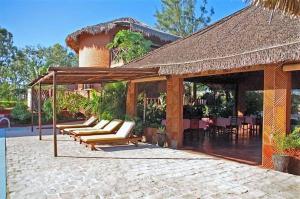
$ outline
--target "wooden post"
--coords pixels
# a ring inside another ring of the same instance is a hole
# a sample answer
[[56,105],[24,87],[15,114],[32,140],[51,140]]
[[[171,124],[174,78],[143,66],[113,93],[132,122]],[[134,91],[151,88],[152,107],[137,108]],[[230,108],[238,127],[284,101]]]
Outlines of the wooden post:
[[54,157],[57,157],[57,143],[56,126],[56,73],[54,70],[53,75],[53,108],[52,106],[53,110],[53,135],[54,137],[53,136],[54,146]]
[[234,116],[238,116],[238,111],[239,97],[239,85],[237,82],[235,85],[235,92],[234,96],[235,94],[234,99],[235,103],[234,101],[235,104],[234,105],[234,111],[233,112]]
[[144,124],[146,120],[146,113],[147,105],[147,101],[146,92],[144,91],[143,106],[143,120]]
[[263,122],[263,135],[262,158],[262,165],[267,168],[272,168],[272,156],[275,151],[272,146],[273,142],[272,138],[274,132],[278,133],[282,135],[286,135],[286,133],[290,131],[291,102],[291,72],[284,72],[281,66],[266,66],[264,70],[264,99]]
[[33,132],[34,124],[34,118],[33,103],[33,96],[34,86],[32,86],[31,89],[31,97],[30,95],[31,103],[31,132]]
[[192,87],[192,96],[193,102],[196,102],[197,98],[197,83],[195,82],[193,82]]
[[245,100],[246,94],[246,89],[247,89],[245,84],[247,83],[243,81],[241,81],[238,83],[238,87],[237,92],[238,92],[237,103],[237,116],[244,116],[246,111],[246,104]]
[[136,83],[130,81],[129,83],[128,81],[128,87],[126,99],[126,114],[132,117],[136,116],[136,112],[137,96],[137,87]]
[[183,141],[183,95],[184,91],[183,84],[183,79],[178,77],[168,77],[167,82],[167,88],[166,109],[166,127],[168,139],[168,145],[172,148],[178,148],[182,147]]
[[39,83],[38,96],[38,118],[39,134],[39,140],[42,140],[42,121],[41,106],[41,95],[42,97],[41,92],[41,83]]

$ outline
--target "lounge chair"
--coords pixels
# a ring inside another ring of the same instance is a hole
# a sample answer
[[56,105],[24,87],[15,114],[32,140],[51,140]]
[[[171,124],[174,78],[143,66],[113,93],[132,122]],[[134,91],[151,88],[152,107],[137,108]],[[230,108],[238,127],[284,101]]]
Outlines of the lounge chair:
[[116,134],[104,135],[83,136],[80,137],[80,143],[83,143],[87,145],[85,146],[90,146],[91,150],[95,150],[95,144],[114,144],[127,143],[131,142],[132,143],[136,145],[134,146],[138,146],[138,141],[142,140],[141,139],[141,137],[137,137],[133,135],[132,136],[132,131],[135,125],[135,123],[131,121],[125,121],[117,132]]
[[110,121],[108,120],[101,120],[101,121],[96,124],[96,125],[92,127],[76,128],[66,128],[62,130],[62,133],[65,134],[69,134],[73,131],[78,130],[82,131],[87,130],[98,130],[102,129],[108,124],[109,124]]
[[97,121],[97,118],[93,116],[91,117],[83,123],[71,124],[60,124],[56,125],[56,129],[57,127],[60,131],[66,128],[76,128],[85,127],[89,127]]
[[102,129],[92,130],[79,130],[71,131],[69,134],[74,136],[74,138],[81,136],[101,135],[106,134],[113,134],[119,129],[123,122],[124,121],[120,120],[114,119],[116,120],[113,120]]

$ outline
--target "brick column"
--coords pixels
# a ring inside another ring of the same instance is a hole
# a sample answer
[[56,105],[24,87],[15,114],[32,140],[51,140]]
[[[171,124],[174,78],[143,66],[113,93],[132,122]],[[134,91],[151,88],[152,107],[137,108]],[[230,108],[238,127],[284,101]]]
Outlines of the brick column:
[[183,140],[183,86],[183,80],[182,78],[174,77],[168,77],[167,80],[167,89],[166,110],[166,128],[168,136],[168,143],[169,147],[175,148],[179,148],[182,146]]
[[272,145],[272,133],[276,131],[277,133],[284,134],[290,130],[291,99],[291,72],[282,72],[282,67],[278,66],[266,66],[264,70],[264,103],[263,126],[263,141],[262,162],[263,166],[268,168],[272,168],[272,156],[273,152]]
[[137,99],[137,87],[136,83],[130,82],[128,82],[127,94],[126,99],[126,114],[132,117],[136,116]]

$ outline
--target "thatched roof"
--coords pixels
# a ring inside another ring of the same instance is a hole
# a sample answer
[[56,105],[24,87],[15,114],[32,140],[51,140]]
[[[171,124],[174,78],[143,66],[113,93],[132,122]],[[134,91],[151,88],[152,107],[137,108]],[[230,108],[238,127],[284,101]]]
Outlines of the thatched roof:
[[233,14],[200,31],[187,37],[166,45],[149,53],[145,56],[122,67],[136,67],[140,68],[153,67],[159,67],[159,73],[163,75],[172,74],[184,74],[216,70],[239,68],[249,66],[276,63],[287,61],[300,62],[300,18],[291,18],[274,11],[273,16],[270,11],[259,7],[251,6]]
[[251,0],[253,5],[259,5],[272,10],[280,10],[284,13],[293,16],[300,16],[300,0]]
[[106,22],[95,25],[85,27],[68,35],[66,39],[66,41],[67,45],[76,51],[78,51],[78,41],[81,35],[94,35],[102,33],[108,33],[113,30],[117,28],[131,29],[133,31],[139,32],[143,34],[146,38],[151,39],[157,40],[164,44],[165,43],[169,43],[176,40],[180,37],[158,30],[147,25],[135,19],[127,17],[128,18],[121,18]]

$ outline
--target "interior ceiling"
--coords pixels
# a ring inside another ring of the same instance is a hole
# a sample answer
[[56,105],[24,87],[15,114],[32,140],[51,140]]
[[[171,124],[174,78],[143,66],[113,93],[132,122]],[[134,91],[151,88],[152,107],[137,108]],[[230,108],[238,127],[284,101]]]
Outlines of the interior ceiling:
[[249,72],[237,73],[222,75],[201,76],[197,77],[187,78],[183,81],[191,82],[207,84],[236,84],[240,82],[241,81],[245,81],[245,79],[250,78],[254,78],[263,79],[263,71],[257,71],[253,72]]

